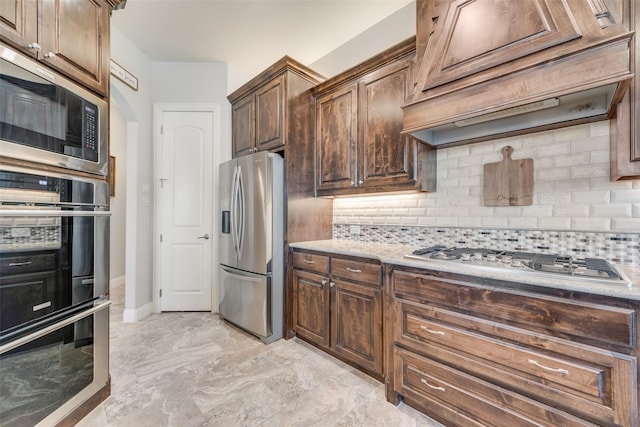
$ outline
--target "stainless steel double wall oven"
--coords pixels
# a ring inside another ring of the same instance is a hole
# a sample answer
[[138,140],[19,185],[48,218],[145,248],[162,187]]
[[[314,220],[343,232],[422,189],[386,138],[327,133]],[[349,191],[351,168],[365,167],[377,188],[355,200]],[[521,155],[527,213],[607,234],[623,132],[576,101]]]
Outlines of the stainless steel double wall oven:
[[0,163],[0,403],[0,426],[55,425],[88,399],[109,384],[108,356],[109,314],[109,194],[105,176],[107,172],[107,102],[61,76],[0,44],[0,158],[6,159]]

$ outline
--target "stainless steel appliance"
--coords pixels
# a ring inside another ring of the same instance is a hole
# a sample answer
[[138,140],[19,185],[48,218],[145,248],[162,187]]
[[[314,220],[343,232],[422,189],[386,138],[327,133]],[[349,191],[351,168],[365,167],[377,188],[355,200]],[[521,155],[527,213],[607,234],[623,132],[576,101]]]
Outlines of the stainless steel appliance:
[[248,331],[266,343],[270,343],[282,337],[283,331],[284,247],[284,200],[283,159],[276,154],[261,152],[238,158],[222,164],[219,171],[221,222],[219,234],[220,272],[219,314],[222,318]]
[[36,61],[18,53],[0,44],[0,152],[4,156],[62,167],[106,176],[108,167],[108,149],[107,145],[108,125],[108,105],[106,101],[71,81],[46,69]]
[[587,257],[581,258],[563,255],[534,252],[498,250],[499,249],[435,246],[415,250],[412,254],[404,255],[408,258],[436,262],[459,263],[471,268],[507,271],[516,275],[553,275],[568,280],[573,280],[596,284],[631,286],[632,283],[617,266],[601,258]]
[[108,293],[109,216],[107,184],[103,181],[29,170],[5,165],[0,172],[0,399],[0,426],[54,425],[75,408],[108,384],[108,338],[109,304]]

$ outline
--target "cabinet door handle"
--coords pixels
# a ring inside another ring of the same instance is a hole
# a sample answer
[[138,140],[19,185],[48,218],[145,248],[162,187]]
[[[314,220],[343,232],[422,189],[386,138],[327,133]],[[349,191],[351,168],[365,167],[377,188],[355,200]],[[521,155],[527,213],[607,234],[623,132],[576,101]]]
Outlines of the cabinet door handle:
[[55,59],[56,57],[56,55],[52,52],[51,52],[44,54],[44,57],[50,59]]
[[446,334],[442,331],[438,331],[430,329],[427,327],[421,324],[420,329],[427,332],[431,334],[444,336]]
[[315,261],[304,259],[304,263],[309,264],[315,264]]
[[329,283],[329,284],[332,289],[335,285],[335,281],[334,283],[333,281]]
[[24,266],[32,264],[32,261],[28,261],[26,262],[21,262],[9,263],[9,266],[15,267],[16,266]]
[[321,282],[324,287],[326,285],[328,281],[325,279],[324,278]]
[[439,386],[435,386],[430,384],[426,379],[422,378],[421,377],[421,382],[430,388],[436,390],[443,392],[445,392],[445,390],[443,387]]
[[346,267],[346,270],[350,272],[356,273],[360,273],[363,271],[360,269],[354,269],[350,267]]
[[553,368],[545,366],[541,364],[535,360],[532,359],[528,359],[528,363],[547,371],[560,374],[569,375],[569,371],[565,369],[561,368]]
[[41,49],[41,47],[38,43],[34,42],[28,44],[28,49],[36,51],[40,51]]

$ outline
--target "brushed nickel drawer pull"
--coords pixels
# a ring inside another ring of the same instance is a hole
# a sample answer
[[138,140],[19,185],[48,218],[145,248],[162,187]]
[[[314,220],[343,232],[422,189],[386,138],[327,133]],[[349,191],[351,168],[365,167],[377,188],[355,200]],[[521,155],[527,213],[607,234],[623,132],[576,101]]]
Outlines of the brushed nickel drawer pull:
[[442,391],[440,392],[445,392],[445,390],[443,387],[439,386],[434,386],[430,384],[429,383],[428,381],[423,378],[421,378],[421,382],[425,384],[427,386],[432,389]]
[[360,269],[354,269],[350,267],[346,267],[347,271],[349,271],[355,273],[360,273],[363,271]]
[[311,260],[304,259],[304,263],[309,264],[315,264],[315,261]]
[[431,334],[440,335],[444,336],[446,334],[442,331],[438,331],[430,329],[427,327],[421,324],[420,329],[427,332]]
[[544,370],[551,372],[567,375],[569,374],[569,371],[565,369],[561,368],[553,368],[545,366],[536,361],[532,359],[528,359],[528,363],[538,367]]

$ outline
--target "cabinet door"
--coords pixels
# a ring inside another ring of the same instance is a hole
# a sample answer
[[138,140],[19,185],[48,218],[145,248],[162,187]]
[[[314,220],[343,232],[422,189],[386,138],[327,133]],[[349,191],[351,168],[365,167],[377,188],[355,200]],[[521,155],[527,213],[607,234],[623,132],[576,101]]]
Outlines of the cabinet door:
[[[427,90],[512,61],[517,59],[581,37],[572,9],[564,2],[552,2],[536,0],[520,1],[517,7],[509,7],[504,0],[479,0],[471,2],[466,0],[456,0],[442,3],[442,9],[437,11],[442,20],[442,24],[436,24],[430,45],[434,46],[424,58],[423,69],[420,74],[425,78],[422,90]],[[422,22],[418,20],[418,26],[432,26],[433,22]]]
[[72,1],[56,0],[41,0],[39,40],[42,49],[38,57],[52,67],[57,69],[101,94],[108,94],[108,88],[110,44],[109,21],[109,6],[101,0],[76,0]]
[[357,102],[357,88],[355,84],[320,97],[316,101],[316,133],[317,155],[317,190],[325,190],[350,188],[355,186],[357,175],[356,171],[357,165],[357,124],[356,120]]
[[27,53],[35,57],[37,53],[37,50],[29,48],[29,45],[37,42],[37,0],[0,0],[0,36],[2,40],[12,44]]
[[256,148],[259,150],[272,150],[284,145],[284,124],[285,76],[284,75],[272,81],[256,91],[255,97],[256,121]]
[[411,84],[410,73],[410,59],[405,59],[370,74],[360,81],[359,86],[360,103],[358,107],[359,127],[359,150],[362,160],[359,166],[359,185],[373,191],[390,186],[405,186],[409,188],[415,187],[418,178],[417,159],[417,141],[410,136],[401,134],[403,126],[403,112],[401,107],[406,103]]
[[330,331],[330,318],[329,314],[330,306],[330,295],[327,277],[299,270],[294,270],[293,277],[293,328],[298,335],[325,347],[329,347],[330,343],[329,337]]
[[382,303],[381,288],[356,284],[351,282],[336,280],[332,284],[333,293],[331,347],[339,354],[365,368],[376,373],[382,373],[382,354],[383,350],[382,337]]
[[239,157],[251,153],[255,147],[255,103],[253,93],[235,103],[232,108],[232,139],[233,157]]

